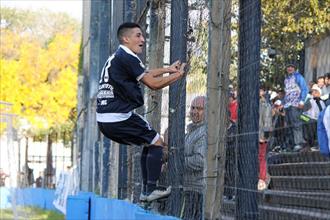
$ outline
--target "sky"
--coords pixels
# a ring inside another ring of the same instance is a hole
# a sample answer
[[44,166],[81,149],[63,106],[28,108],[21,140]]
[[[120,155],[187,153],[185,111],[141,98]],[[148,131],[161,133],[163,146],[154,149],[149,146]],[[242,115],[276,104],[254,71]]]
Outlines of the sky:
[[84,0],[1,0],[1,7],[8,7],[15,8],[30,9],[34,10],[43,9],[47,9],[54,12],[65,12],[67,13],[74,18],[80,21],[82,21],[82,1]]

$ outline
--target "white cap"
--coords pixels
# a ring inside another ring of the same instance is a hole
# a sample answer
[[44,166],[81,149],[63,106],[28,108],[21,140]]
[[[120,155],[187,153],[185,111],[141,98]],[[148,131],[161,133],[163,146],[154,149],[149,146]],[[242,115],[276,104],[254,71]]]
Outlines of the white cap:
[[274,91],[272,91],[270,95],[270,100],[272,100],[278,96],[278,94]]
[[313,85],[311,90],[315,90],[319,92],[321,95],[322,93],[322,92],[320,88],[319,88],[317,84],[315,84]]
[[280,105],[282,104],[281,100],[276,100],[274,104],[279,106]]

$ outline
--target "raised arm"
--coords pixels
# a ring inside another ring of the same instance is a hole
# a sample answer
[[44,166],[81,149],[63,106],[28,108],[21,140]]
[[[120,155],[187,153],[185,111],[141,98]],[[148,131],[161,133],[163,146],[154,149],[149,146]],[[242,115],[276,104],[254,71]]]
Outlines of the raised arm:
[[[185,63],[181,64],[180,61],[176,61],[170,66],[166,68],[161,68],[149,70],[145,73],[141,80],[141,81],[151,89],[156,90],[161,89],[171,84],[182,77],[184,74],[184,68],[186,64]],[[170,73],[170,75],[166,76],[162,75],[166,73]]]

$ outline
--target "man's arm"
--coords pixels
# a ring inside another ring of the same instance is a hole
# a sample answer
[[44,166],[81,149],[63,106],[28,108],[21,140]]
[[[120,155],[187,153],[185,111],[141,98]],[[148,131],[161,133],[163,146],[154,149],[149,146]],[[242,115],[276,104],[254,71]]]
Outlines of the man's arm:
[[[156,90],[161,89],[167,86],[181,78],[184,74],[184,71],[185,63],[181,64],[179,63],[181,62],[177,61],[174,63],[170,66],[171,67],[148,70],[143,76],[141,80],[141,81],[151,89]],[[170,73],[170,75],[166,76],[161,76],[165,73]]]
[[298,85],[299,86],[301,91],[300,96],[300,104],[302,104],[303,105],[307,96],[308,92],[308,87],[305,80],[303,76],[299,74],[297,74],[296,77],[296,81]]

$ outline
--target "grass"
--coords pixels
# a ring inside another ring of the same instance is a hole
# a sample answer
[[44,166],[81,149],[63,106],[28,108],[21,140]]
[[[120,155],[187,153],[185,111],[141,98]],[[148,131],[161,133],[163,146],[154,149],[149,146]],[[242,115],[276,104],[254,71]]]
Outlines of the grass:
[[16,210],[16,217],[14,214],[13,209],[0,209],[0,219],[3,220],[10,220],[14,219],[21,220],[63,220],[65,219],[64,215],[54,211],[44,210],[39,208],[33,207],[17,207]]

